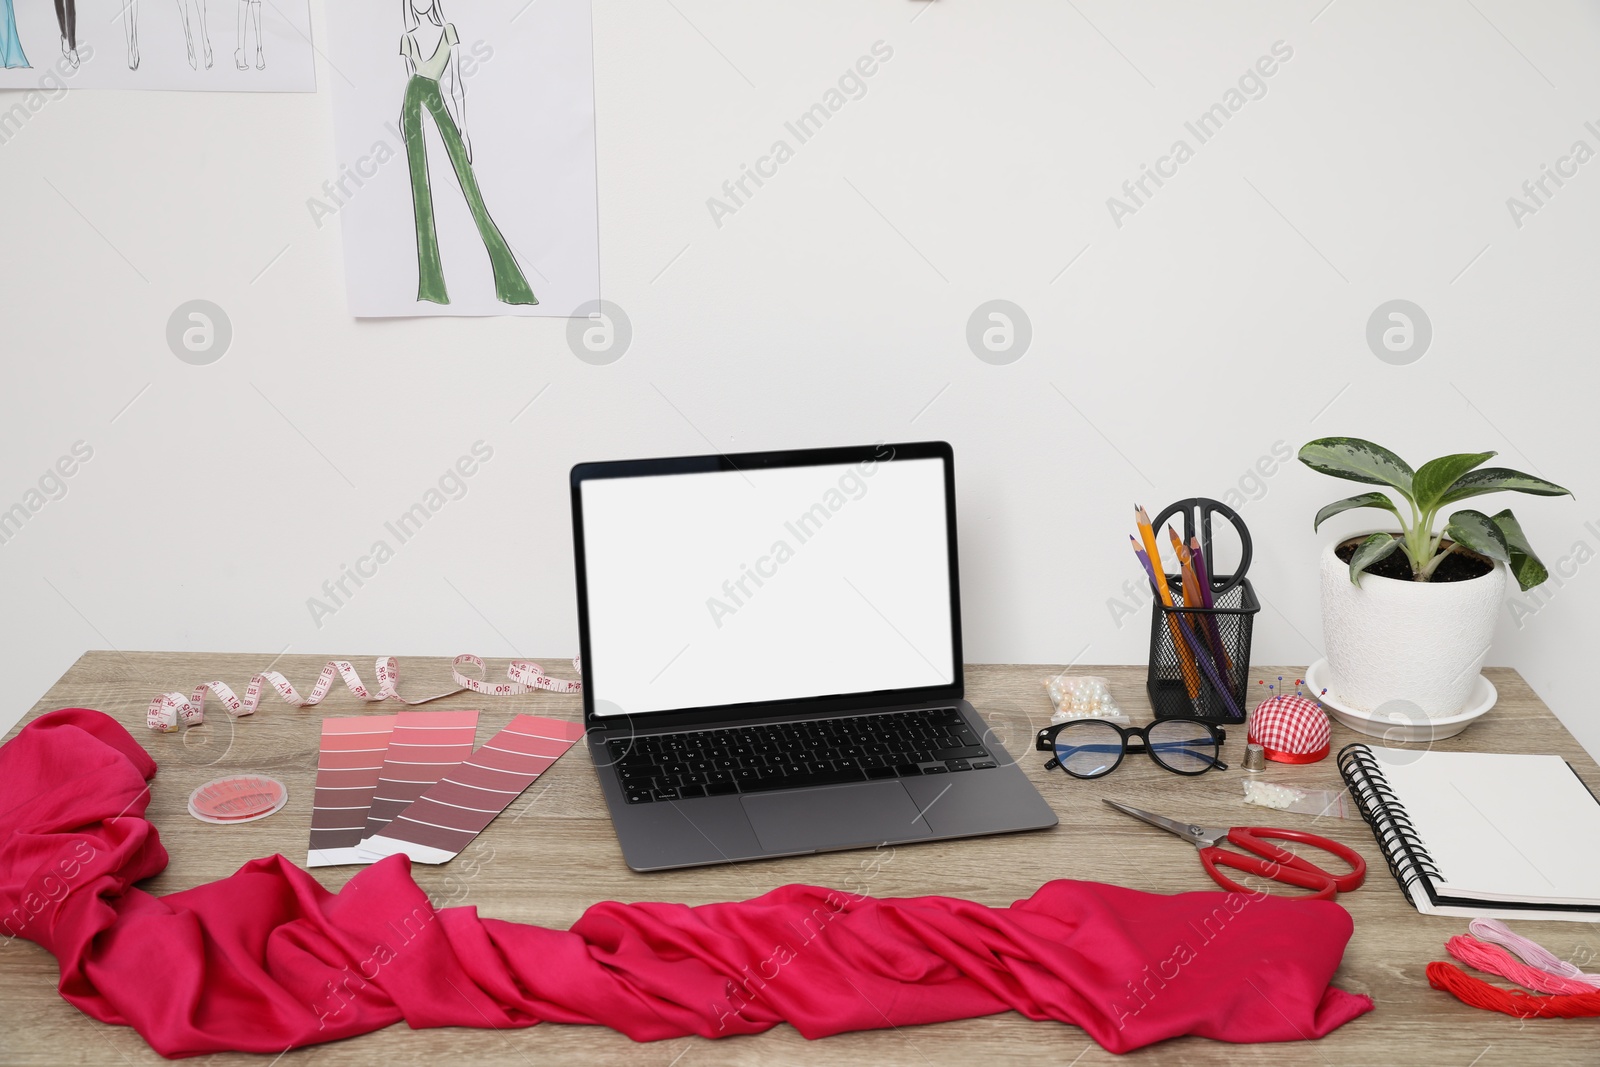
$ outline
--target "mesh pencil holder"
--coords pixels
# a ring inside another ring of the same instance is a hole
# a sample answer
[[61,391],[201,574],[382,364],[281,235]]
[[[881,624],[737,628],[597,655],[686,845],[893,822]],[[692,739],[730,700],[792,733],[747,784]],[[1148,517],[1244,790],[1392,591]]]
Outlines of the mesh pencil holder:
[[[1147,691],[1156,718],[1192,717],[1217,722],[1243,722],[1254,617],[1261,607],[1246,574],[1252,558],[1252,542],[1247,528],[1236,512],[1225,503],[1207,498],[1190,498],[1170,504],[1150,524],[1157,531],[1170,519],[1179,516],[1183,529],[1182,546],[1198,545],[1197,559],[1207,560],[1205,568],[1195,566],[1196,600],[1209,595],[1210,603],[1185,604],[1183,576],[1162,574],[1158,558],[1152,558],[1152,579],[1159,575],[1171,597],[1156,596],[1152,603],[1152,622]],[[1240,559],[1232,575],[1209,573],[1213,555],[1213,516],[1220,515],[1234,527],[1240,543]]]
[[1184,606],[1180,578],[1168,577],[1174,604],[1170,609],[1158,599],[1153,605],[1147,691],[1156,718],[1188,717],[1217,722],[1242,722],[1245,707],[1254,617],[1261,607],[1248,578],[1214,597],[1213,608]]

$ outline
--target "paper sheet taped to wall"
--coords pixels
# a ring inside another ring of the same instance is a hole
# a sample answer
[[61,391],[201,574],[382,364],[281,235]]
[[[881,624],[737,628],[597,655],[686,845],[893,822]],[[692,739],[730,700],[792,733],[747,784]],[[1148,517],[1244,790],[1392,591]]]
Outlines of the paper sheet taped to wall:
[[331,64],[344,75],[334,81],[336,173],[306,205],[318,229],[337,220],[343,236],[349,310],[357,317],[440,315],[584,315],[600,299],[590,0],[483,0],[469,7],[454,0],[341,0],[327,8]]
[[8,101],[0,128],[16,127],[71,89],[181,90],[220,92],[313,92],[316,88],[315,52],[307,0],[119,0],[109,5],[80,4],[80,0],[0,0],[0,89],[32,89],[15,103]]

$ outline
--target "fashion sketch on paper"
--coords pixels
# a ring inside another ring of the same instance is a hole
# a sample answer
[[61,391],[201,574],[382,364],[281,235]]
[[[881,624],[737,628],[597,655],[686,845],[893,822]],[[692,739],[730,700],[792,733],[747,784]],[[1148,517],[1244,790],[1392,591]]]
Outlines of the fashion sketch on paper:
[[473,168],[471,143],[466,130],[466,96],[457,49],[459,39],[455,26],[444,18],[439,0],[403,0],[405,28],[399,47],[410,75],[404,93],[400,122],[411,181],[418,266],[418,300],[444,304],[450,303],[439,253],[423,113],[431,115],[460,190],[468,206],[491,263],[497,297],[502,303],[526,305],[538,304],[508,244],[487,211]]
[[246,53],[247,29],[253,29],[255,40],[255,68],[265,70],[266,64],[261,28],[261,0],[238,0],[237,37],[237,45],[234,55],[238,70],[247,70],[249,65]]
[[26,68],[30,66],[18,35],[14,17],[13,0],[0,0],[0,66],[6,69],[19,68]]
[[[55,0],[54,6],[61,36],[61,49],[63,56],[74,70],[79,66],[76,35],[76,0]],[[11,7],[8,3],[8,14]]]
[[206,0],[176,0],[185,36],[188,62],[192,69],[197,69],[196,37],[201,47],[201,58],[206,69],[211,69],[213,62],[213,54],[208,34],[206,20]]

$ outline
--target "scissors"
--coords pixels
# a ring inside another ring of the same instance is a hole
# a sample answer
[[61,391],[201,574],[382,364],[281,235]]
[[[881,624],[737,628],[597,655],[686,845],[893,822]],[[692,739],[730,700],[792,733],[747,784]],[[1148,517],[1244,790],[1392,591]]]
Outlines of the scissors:
[[[1367,865],[1358,852],[1338,842],[1300,830],[1255,827],[1209,828],[1162,816],[1108,799],[1105,803],[1115,809],[1172,833],[1197,846],[1204,869],[1223,888],[1237,892],[1253,892],[1228,878],[1218,867],[1229,867],[1273,881],[1315,891],[1303,899],[1332,899],[1337,893],[1353,891],[1364,883]],[[1278,839],[1298,842],[1330,853],[1350,865],[1351,871],[1342,875],[1335,875],[1263,839]],[[1245,855],[1220,848],[1219,842],[1229,841],[1253,855]]]

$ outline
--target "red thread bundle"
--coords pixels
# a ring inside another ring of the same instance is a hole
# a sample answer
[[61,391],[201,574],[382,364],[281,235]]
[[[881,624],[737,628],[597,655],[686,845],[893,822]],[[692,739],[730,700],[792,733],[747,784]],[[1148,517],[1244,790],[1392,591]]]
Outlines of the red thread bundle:
[[1467,974],[1458,966],[1438,961],[1427,964],[1426,973],[1431,987],[1447,992],[1469,1006],[1496,1011],[1519,1018],[1583,1018],[1600,1016],[1600,990],[1577,994],[1553,995],[1535,995],[1520,991],[1505,990]]

